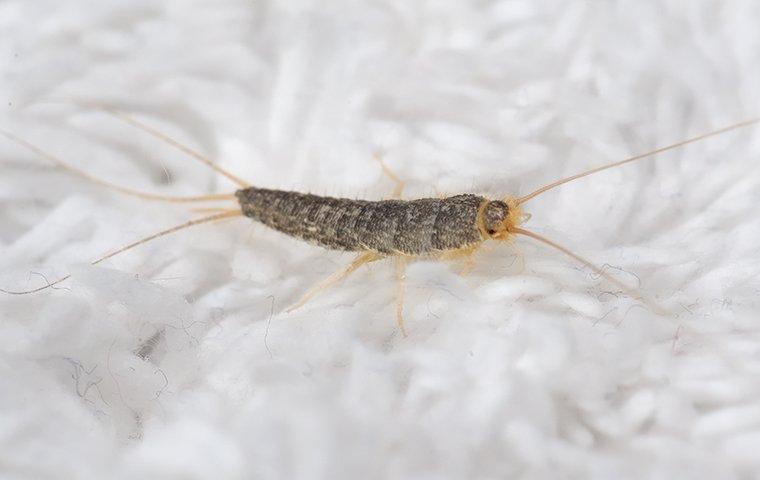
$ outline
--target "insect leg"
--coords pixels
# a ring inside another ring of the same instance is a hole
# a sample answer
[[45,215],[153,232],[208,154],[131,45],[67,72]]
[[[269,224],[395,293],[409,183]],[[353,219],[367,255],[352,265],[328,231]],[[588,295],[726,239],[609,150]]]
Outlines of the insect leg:
[[394,188],[391,194],[390,199],[397,199],[401,198],[402,193],[405,186],[405,182],[398,177],[391,169],[387,167],[382,158],[379,154],[375,154],[373,157],[380,165],[384,174],[390,178],[394,183]]
[[404,323],[403,312],[405,289],[406,273],[405,275],[407,260],[404,256],[397,256],[394,260],[397,284],[396,295],[396,322],[403,336],[406,338],[407,334]]
[[517,263],[517,270],[514,272],[519,275],[520,275],[524,273],[526,268],[525,256],[520,249],[515,249],[515,254],[516,258],[515,260]]
[[21,146],[41,157],[71,173],[79,177],[101,186],[111,189],[123,194],[143,199],[176,203],[199,202],[226,200],[234,200],[234,195],[228,194],[196,196],[171,196],[149,193],[126,187],[104,180],[92,175],[84,170],[78,168],[45,151],[33,144],[7,131],[0,130],[0,135]]
[[472,246],[454,250],[448,251],[439,256],[443,260],[456,260],[454,261],[462,260],[462,266],[459,272],[460,276],[465,276],[469,274],[475,265],[473,256],[478,246]]
[[351,263],[341,270],[331,275],[307,291],[299,301],[287,309],[286,312],[291,312],[301,307],[317,294],[344,279],[358,268],[365,264],[379,259],[380,255],[375,252],[370,251],[362,253],[355,258]]
[[231,209],[226,208],[216,207],[205,207],[203,208],[196,208],[190,209],[191,212],[196,213],[201,213],[205,214],[216,213],[226,212],[230,210]]

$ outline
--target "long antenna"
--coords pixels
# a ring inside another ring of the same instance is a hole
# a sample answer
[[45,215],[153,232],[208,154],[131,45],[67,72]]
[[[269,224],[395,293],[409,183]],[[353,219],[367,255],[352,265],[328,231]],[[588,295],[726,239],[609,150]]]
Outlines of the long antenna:
[[553,248],[569,256],[574,259],[619,288],[632,297],[637,298],[641,295],[632,295],[630,288],[604,271],[602,268],[598,267],[590,261],[574,253],[568,249],[547,238],[530,231],[519,228],[511,228],[511,232],[532,238]]
[[[188,221],[170,228],[158,232],[128,244],[91,262],[91,265],[95,265],[126,251],[160,237],[197,225],[243,215],[240,210],[228,210],[221,213]],[[34,293],[50,288],[68,279],[72,275],[66,275],[41,287],[25,291],[13,291],[0,289],[0,292],[13,295],[22,295]]]
[[530,231],[519,228],[514,228],[509,231],[514,233],[532,238],[571,257],[611,283],[621,289],[622,292],[635,299],[640,301],[650,308],[654,312],[660,314],[668,314],[665,309],[643,295],[635,289],[626,285],[613,277],[590,261],[574,253],[568,249],[547,238]]
[[735,130],[760,122],[760,117],[751,119],[687,139],[674,144],[663,147],[619,161],[591,169],[584,172],[567,177],[544,186],[531,193],[517,199],[517,204],[520,205],[547,191],[564,184],[595,173],[646,158],[711,137],[724,133]]
[[574,253],[568,249],[547,238],[530,231],[519,228],[512,228],[510,231],[514,233],[532,238],[571,257],[611,283],[621,289],[622,292],[635,299],[640,301],[650,308],[654,312],[660,314],[667,314],[666,310],[651,300],[647,298],[633,288],[626,285],[613,277],[590,261]]

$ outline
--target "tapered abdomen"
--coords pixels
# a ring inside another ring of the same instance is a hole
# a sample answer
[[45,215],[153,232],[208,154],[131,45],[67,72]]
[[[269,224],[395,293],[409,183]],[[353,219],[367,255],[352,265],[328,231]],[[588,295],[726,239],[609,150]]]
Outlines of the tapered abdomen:
[[375,251],[385,254],[429,255],[444,251],[461,249],[482,242],[484,238],[478,227],[478,211],[487,199],[475,195],[467,194],[440,199],[429,198],[406,201],[399,200],[368,201],[325,197],[295,192],[265,189],[250,187],[236,192],[243,214],[287,235],[331,249],[350,251]]

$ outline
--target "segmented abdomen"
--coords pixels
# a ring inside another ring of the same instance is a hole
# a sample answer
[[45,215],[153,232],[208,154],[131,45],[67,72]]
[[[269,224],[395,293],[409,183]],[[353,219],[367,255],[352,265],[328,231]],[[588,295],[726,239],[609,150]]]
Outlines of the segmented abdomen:
[[236,196],[245,215],[285,234],[331,249],[351,251],[375,251],[387,254],[400,253],[412,255],[422,255],[463,248],[484,241],[477,225],[479,208],[487,199],[474,195],[466,194],[440,199],[429,198],[406,201],[397,200],[370,201],[333,198],[295,192],[264,189],[252,187],[236,191]]

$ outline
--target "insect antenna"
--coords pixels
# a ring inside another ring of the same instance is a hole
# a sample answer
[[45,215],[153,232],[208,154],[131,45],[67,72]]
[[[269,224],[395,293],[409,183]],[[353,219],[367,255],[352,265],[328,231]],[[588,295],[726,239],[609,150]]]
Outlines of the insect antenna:
[[641,154],[630,157],[626,159],[597,167],[553,182],[517,199],[516,203],[520,205],[542,194],[547,191],[564,184],[601,171],[621,166],[639,160],[654,156],[661,153],[731,131],[735,130],[760,122],[760,118],[754,118],[706,133],[666,146]]
[[591,270],[612,284],[621,289],[621,291],[632,298],[644,302],[649,308],[658,313],[664,313],[664,309],[647,299],[633,288],[626,285],[613,277],[590,261],[574,253],[568,249],[547,238],[530,231],[520,228],[512,228],[509,232],[529,237],[561,252],[577,261]]
[[[220,213],[188,221],[183,223],[147,236],[123,246],[91,262],[90,265],[95,265],[122,253],[158,238],[198,225],[244,215],[240,210],[227,210]],[[70,275],[66,275],[41,287],[25,291],[15,291],[0,289],[0,292],[13,295],[23,295],[30,294],[45,290],[54,286],[70,278]]]
[[194,196],[172,196],[149,193],[126,187],[102,179],[90,174],[84,170],[78,168],[43,150],[37,146],[10,132],[0,129],[0,135],[21,146],[65,170],[77,176],[93,183],[113,190],[126,195],[148,200],[175,203],[203,202],[229,200],[234,200],[234,194],[225,194]]
[[529,237],[547,245],[569,256],[604,278],[611,283],[624,290],[628,290],[629,287],[608,274],[601,268],[595,265],[590,261],[574,253],[568,249],[547,238],[530,231],[520,228],[511,228],[510,232]]

